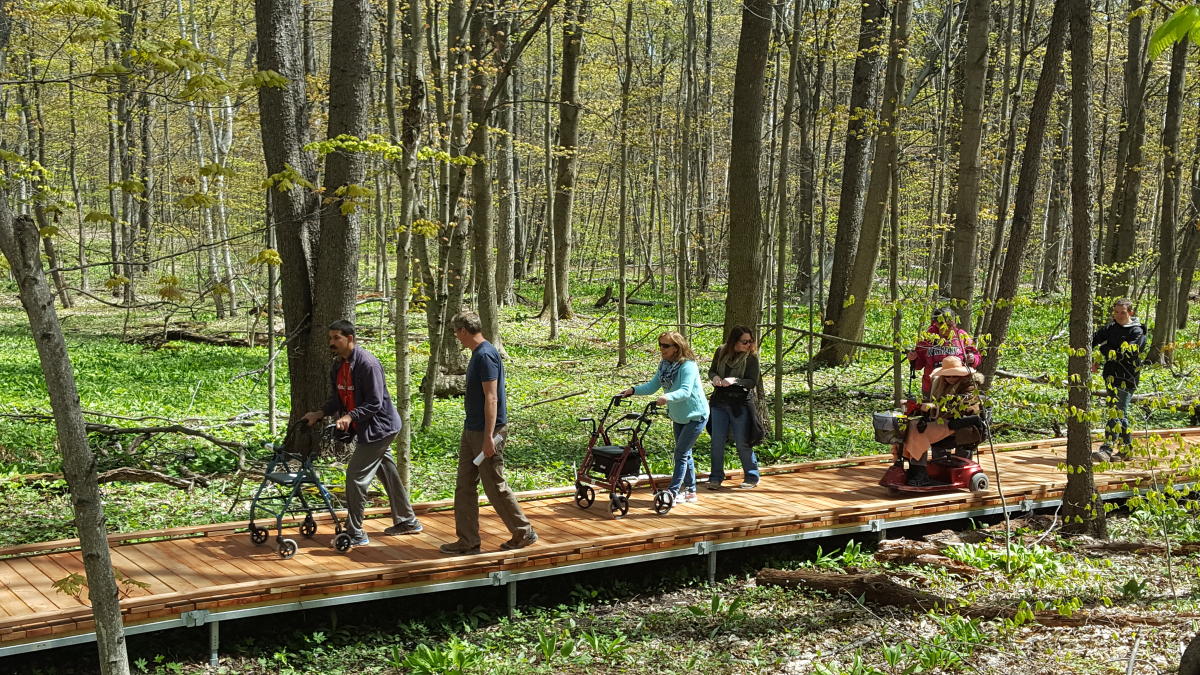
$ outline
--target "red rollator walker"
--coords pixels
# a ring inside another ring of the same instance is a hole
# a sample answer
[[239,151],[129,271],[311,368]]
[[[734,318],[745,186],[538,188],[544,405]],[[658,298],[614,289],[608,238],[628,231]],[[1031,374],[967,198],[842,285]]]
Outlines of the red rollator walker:
[[[627,514],[634,484],[639,480],[643,469],[653,495],[653,508],[660,516],[668,513],[674,505],[674,496],[669,490],[661,489],[655,479],[646,458],[644,439],[658,406],[651,401],[641,412],[630,412],[609,423],[610,414],[622,404],[625,398],[619,395],[611,398],[600,419],[580,417],[579,421],[592,424],[586,455],[576,474],[575,489],[575,502],[580,508],[587,509],[595,502],[597,489],[608,491],[610,514],[617,519]],[[628,433],[628,442],[624,445],[613,445],[609,437],[612,431]],[[624,422],[632,422],[631,426],[614,428]]]

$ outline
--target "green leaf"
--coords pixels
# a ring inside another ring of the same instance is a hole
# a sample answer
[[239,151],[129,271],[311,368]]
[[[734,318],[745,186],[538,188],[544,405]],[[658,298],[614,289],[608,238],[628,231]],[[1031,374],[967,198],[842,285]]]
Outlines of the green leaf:
[[1151,61],[1155,60],[1167,47],[1172,46],[1193,33],[1200,38],[1200,6],[1194,5],[1186,5],[1178,10],[1160,26],[1155,30],[1148,45],[1147,58]]

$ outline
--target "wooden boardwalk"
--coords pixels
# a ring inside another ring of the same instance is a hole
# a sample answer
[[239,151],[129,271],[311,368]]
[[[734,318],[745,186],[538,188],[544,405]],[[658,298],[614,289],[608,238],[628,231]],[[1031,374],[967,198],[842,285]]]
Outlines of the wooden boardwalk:
[[[997,511],[1000,504],[991,455],[985,452],[981,460],[993,487],[982,496],[964,492],[894,497],[876,484],[888,464],[884,455],[772,467],[756,490],[701,490],[698,504],[678,505],[666,516],[655,515],[647,487],[636,487],[625,519],[610,519],[604,494],[588,511],[576,507],[571,493],[557,490],[529,493],[524,507],[541,538],[536,545],[512,553],[498,550],[508,535],[490,508],[481,509],[483,555],[450,557],[437,552],[438,544],[454,541],[454,514],[445,502],[418,505],[425,532],[403,537],[384,536],[387,518],[367,519],[371,545],[340,554],[332,548],[328,522],[312,540],[291,531],[300,548],[294,558],[282,561],[275,551],[273,533],[264,546],[253,545],[243,522],[110,536],[112,560],[120,574],[148,586],[134,587],[121,603],[128,627],[185,618],[190,626],[220,620],[221,616],[245,615],[316,600],[361,595],[363,600],[386,596],[376,592],[402,588],[406,594],[436,590],[455,580],[503,580],[504,574],[553,569],[591,561],[623,562],[655,555],[702,553],[704,542],[767,543],[791,534],[819,536],[857,529],[870,522],[882,527],[917,518],[947,520]],[[84,570],[76,539],[0,549],[0,656],[88,639],[94,625],[87,603],[55,590],[53,582]],[[1065,457],[1064,439],[996,445],[1001,480],[1010,510],[1060,498],[1067,478],[1058,467]],[[1127,493],[1148,477],[1135,463],[1125,469],[1097,474],[1098,488],[1111,497]],[[1188,444],[1200,443],[1200,428],[1164,431]]]

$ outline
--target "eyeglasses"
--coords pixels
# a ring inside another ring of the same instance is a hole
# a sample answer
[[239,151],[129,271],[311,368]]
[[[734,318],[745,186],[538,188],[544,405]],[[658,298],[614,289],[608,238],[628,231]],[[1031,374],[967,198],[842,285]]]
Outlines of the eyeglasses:
[[749,338],[744,338],[739,340],[738,343],[741,344],[751,344],[755,341],[753,340],[755,339],[747,337]]
[[671,343],[659,343],[659,345],[658,345],[660,349],[668,349],[674,347],[675,345]]

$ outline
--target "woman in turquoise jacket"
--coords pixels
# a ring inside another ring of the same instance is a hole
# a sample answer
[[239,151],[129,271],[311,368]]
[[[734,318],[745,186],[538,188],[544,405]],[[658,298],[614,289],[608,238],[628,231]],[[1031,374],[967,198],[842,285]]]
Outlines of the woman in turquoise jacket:
[[674,469],[669,489],[677,498],[676,503],[695,503],[697,486],[693,454],[693,447],[704,428],[709,414],[709,406],[703,388],[695,355],[685,337],[673,330],[659,335],[658,342],[661,359],[653,379],[648,382],[629,388],[622,392],[623,396],[652,394],[662,388],[664,393],[656,401],[658,405],[665,405],[672,421],[675,440]]

